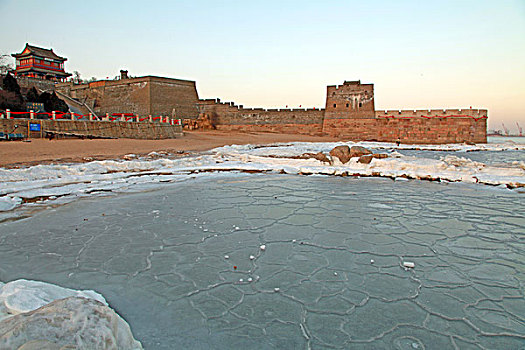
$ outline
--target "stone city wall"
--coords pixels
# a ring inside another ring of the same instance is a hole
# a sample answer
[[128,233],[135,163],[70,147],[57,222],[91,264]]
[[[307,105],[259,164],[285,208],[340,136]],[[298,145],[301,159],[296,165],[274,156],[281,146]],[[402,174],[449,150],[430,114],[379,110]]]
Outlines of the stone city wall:
[[84,84],[62,83],[56,85],[57,90],[90,106],[97,115],[120,113],[131,113],[140,115],[165,116],[176,118],[197,118],[198,114],[197,107],[198,97],[195,82],[191,81],[150,76],[118,80],[103,80]]
[[436,144],[470,142],[479,143],[486,143],[487,110],[479,109],[470,109],[464,110],[455,109],[447,110],[375,111],[375,118],[363,119],[324,119],[323,132],[331,136],[352,140],[362,140],[392,142],[400,141],[404,143],[427,143]]
[[18,85],[22,88],[29,88],[27,89],[34,87],[39,90],[42,91],[46,91],[50,92],[55,90],[55,82],[48,80],[34,78],[24,77],[16,77]]
[[218,99],[199,100],[195,82],[175,79],[147,76],[145,77],[107,81],[98,81],[87,84],[57,83],[57,90],[89,105],[99,115],[119,113],[131,113],[141,115],[168,116],[197,122],[199,116],[212,127],[221,130],[254,132],[252,131],[309,134],[324,134],[347,140],[372,140],[392,142],[417,143],[486,142],[487,110],[470,109],[381,111],[375,111],[374,92],[374,84],[363,84],[359,81],[346,81],[341,85],[328,86],[325,109],[277,109],[245,108],[232,102],[222,102]]
[[[56,120],[51,120],[9,119],[0,118],[0,132],[9,133],[19,133],[23,134],[25,138],[35,138],[46,137],[46,132],[51,132],[61,136],[119,138],[144,139],[165,139],[182,137],[182,126],[165,123],[135,122],[109,121],[90,121]],[[41,131],[30,131],[30,123],[35,124],[40,124]]]
[[198,114],[197,104],[199,100],[195,82],[189,81],[155,77],[151,77],[150,84],[151,111],[149,114],[156,116],[160,115],[183,119],[186,118],[197,118]]
[[279,109],[245,108],[235,105],[231,102],[221,103],[219,99],[199,100],[199,112],[205,114],[209,117],[212,124],[219,130],[244,131],[277,132],[288,133],[311,134],[318,134],[322,132],[322,126],[324,113],[324,109]]

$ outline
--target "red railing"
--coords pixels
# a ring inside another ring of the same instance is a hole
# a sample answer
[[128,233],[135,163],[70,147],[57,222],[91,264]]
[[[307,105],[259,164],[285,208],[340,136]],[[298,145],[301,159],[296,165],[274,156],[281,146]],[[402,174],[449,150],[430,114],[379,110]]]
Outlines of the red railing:
[[0,110],[0,118],[15,119],[13,118],[28,119],[36,119],[40,116],[48,117],[44,119],[65,120],[77,120],[100,121],[115,121],[138,122],[142,122],[147,121],[163,123],[174,125],[182,125],[182,119],[174,119],[162,116],[149,116],[141,117],[132,113],[119,113],[107,114],[103,116],[84,115],[76,113],[68,112],[67,113],[58,111],[54,112],[17,112],[6,110]]

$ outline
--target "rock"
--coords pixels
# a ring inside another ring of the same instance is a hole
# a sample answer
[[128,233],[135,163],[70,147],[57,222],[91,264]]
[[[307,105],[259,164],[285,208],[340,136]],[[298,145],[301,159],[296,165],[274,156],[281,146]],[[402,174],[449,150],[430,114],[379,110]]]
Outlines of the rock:
[[40,308],[29,312],[16,315],[0,321],[0,349],[67,349],[71,348],[78,349],[142,349],[141,344],[133,338],[129,325],[117,314],[112,309],[98,301],[79,297],[71,297],[54,301]]
[[386,154],[369,154],[361,156],[360,157],[358,161],[359,163],[368,164],[373,160],[371,159],[381,159],[388,158],[388,155]]
[[302,159],[306,159],[313,158],[325,163],[332,164],[332,162],[330,158],[328,158],[328,156],[321,152],[317,152],[319,153],[305,153],[301,156],[298,158]]
[[359,163],[368,164],[372,161],[373,158],[372,155],[362,155],[364,156],[360,156],[358,160]]
[[372,154],[373,153],[369,150],[363,147],[359,146],[352,146],[350,149],[350,156],[351,158],[356,157],[360,157],[364,155]]
[[127,154],[123,156],[124,161],[125,160],[129,160],[136,159],[139,157],[137,155],[133,154]]
[[372,157],[377,159],[381,159],[388,158],[388,155],[384,153],[381,153],[377,154],[373,154]]
[[328,156],[321,152],[319,152],[314,155],[314,158],[324,163],[332,164],[332,163],[331,159],[328,158]]
[[337,157],[341,162],[341,163],[345,164],[350,160],[351,156],[351,152],[349,147],[345,145],[343,146],[338,146],[334,148],[330,151],[330,155],[333,157]]
[[200,113],[197,119],[183,119],[182,124],[183,122],[183,128],[189,130],[199,129],[206,130],[215,130],[216,128],[211,119],[209,115],[205,113]]
[[[356,157],[361,157],[365,155],[371,155],[372,153],[371,151],[363,147],[359,146],[352,146],[351,148],[345,145],[341,146],[337,146],[329,152],[332,157],[336,157],[342,162],[340,163],[346,164],[351,158]],[[359,162],[364,162],[368,161],[366,164],[370,163],[371,159],[369,161],[364,158],[364,160]]]

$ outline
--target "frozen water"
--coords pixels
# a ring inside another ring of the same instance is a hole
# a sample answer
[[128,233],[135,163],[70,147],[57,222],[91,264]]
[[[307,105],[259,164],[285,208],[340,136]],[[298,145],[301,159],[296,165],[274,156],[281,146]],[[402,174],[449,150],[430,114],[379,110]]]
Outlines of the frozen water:
[[[76,289],[97,289],[128,322],[135,336],[148,349],[197,348],[231,349],[236,348],[412,348],[423,349],[472,348],[521,348],[525,341],[524,295],[525,211],[522,193],[471,184],[414,181],[400,182],[377,178],[278,175],[272,174],[191,176],[183,182],[164,183],[161,189],[99,198],[90,198],[36,213],[30,218],[0,223],[0,281],[22,278],[43,280]],[[413,262],[416,268],[404,269],[403,262]]]
[[[374,142],[342,143],[290,143],[265,146],[245,145],[236,145],[221,147],[199,156],[180,158],[175,158],[157,152],[154,157],[137,158],[129,156],[124,160],[110,160],[76,164],[40,165],[18,169],[0,169],[0,221],[30,215],[30,211],[50,205],[67,203],[83,197],[104,196],[109,194],[157,189],[165,184],[185,181],[197,177],[218,176],[217,172],[265,172],[310,175],[347,176],[370,176],[387,177],[398,180],[410,179],[473,183],[518,188],[525,186],[525,145],[510,144],[456,145],[399,145]],[[358,163],[356,157],[344,165],[335,159],[333,166],[314,159],[295,159],[305,153],[328,152],[334,147],[341,144],[360,145],[370,148],[376,152],[387,152],[391,157],[384,159],[375,159],[369,164]],[[22,207],[22,211],[13,210]],[[232,226],[237,230],[240,226]]]

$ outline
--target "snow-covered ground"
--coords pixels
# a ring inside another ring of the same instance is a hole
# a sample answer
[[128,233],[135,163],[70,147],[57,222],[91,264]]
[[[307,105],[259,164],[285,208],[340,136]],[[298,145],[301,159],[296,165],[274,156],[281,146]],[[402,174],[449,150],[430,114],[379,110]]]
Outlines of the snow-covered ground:
[[[397,145],[390,143],[368,142],[311,143],[297,142],[262,146],[254,145],[234,145],[217,148],[198,156],[179,158],[170,155],[164,156],[154,152],[150,156],[141,158],[131,155],[119,160],[93,161],[88,163],[41,165],[15,169],[0,168],[0,220],[11,217],[13,209],[21,207],[32,208],[36,206],[65,203],[80,197],[102,195],[113,192],[133,192],[156,188],[162,183],[184,181],[197,176],[217,176],[219,172],[254,171],[309,175],[356,176],[370,176],[387,177],[397,180],[415,179],[448,182],[464,182],[500,186],[513,189],[525,186],[525,145],[512,143],[467,145],[463,144],[433,145]],[[354,158],[344,165],[336,157],[331,164],[312,159],[300,159],[294,158],[306,153],[328,152],[338,145],[358,145],[366,147],[376,153],[386,153],[388,158],[372,160],[371,164],[361,164]],[[500,162],[489,161],[496,151],[502,157]],[[406,151],[414,151],[413,155],[402,155]],[[512,154],[511,161],[507,160],[506,154]],[[471,159],[474,153],[477,160]]]

